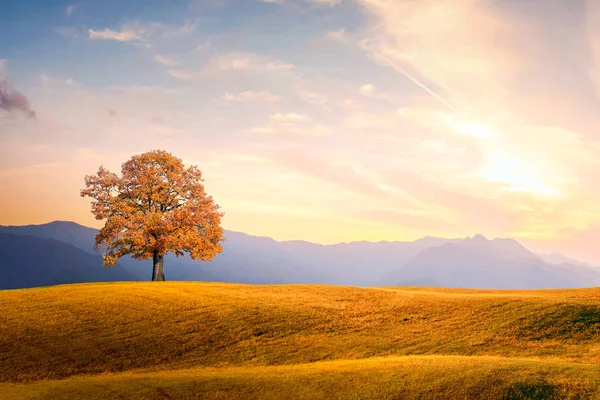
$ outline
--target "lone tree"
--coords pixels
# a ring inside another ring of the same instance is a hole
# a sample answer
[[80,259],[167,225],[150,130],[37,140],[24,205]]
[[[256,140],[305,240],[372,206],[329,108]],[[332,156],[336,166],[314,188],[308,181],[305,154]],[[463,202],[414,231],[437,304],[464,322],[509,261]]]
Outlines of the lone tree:
[[220,225],[222,214],[212,198],[205,193],[201,171],[195,166],[185,168],[182,160],[163,150],[155,150],[140,155],[136,155],[122,165],[122,178],[110,172],[101,165],[96,175],[85,176],[86,189],[81,189],[81,196],[93,198],[91,210],[97,220],[106,219],[106,223],[96,236],[95,250],[103,250],[103,264],[108,267],[114,266],[119,258],[128,255],[140,260],[154,259],[152,281],[164,281],[164,256],[170,251],[178,257],[188,251],[192,259],[209,261],[222,251],[223,231]]

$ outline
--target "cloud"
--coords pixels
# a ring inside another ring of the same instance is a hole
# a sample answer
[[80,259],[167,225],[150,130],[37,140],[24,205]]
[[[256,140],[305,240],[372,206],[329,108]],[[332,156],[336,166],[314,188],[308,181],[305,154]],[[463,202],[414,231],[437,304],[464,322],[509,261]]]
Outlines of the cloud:
[[367,96],[372,96],[375,92],[375,86],[371,84],[366,84],[362,86],[361,86],[359,90],[359,93]]
[[[381,182],[366,169],[351,161],[338,159],[332,155],[326,158],[316,156],[306,151],[295,149],[284,149],[276,152],[269,158],[273,164],[272,170],[283,169],[299,175],[312,178],[323,183],[323,190],[337,194],[337,201],[333,199],[337,211],[344,210],[347,219],[354,218],[365,224],[376,222],[377,225],[404,224],[420,226],[427,225],[433,230],[444,229],[449,230],[456,221],[456,215],[450,210],[433,202],[422,201],[408,193],[403,186],[392,186]],[[348,201],[339,201],[340,197]]]
[[305,0],[309,3],[316,5],[333,7],[338,5],[342,3],[343,0]]
[[286,63],[253,53],[236,52],[234,53],[228,53],[220,54],[210,59],[206,66],[207,70],[227,71],[244,70],[258,70],[276,72],[286,72],[291,70],[295,67],[292,64]]
[[[29,99],[25,95],[18,91],[14,90],[9,90],[8,83],[4,80],[0,80],[0,110],[7,112],[20,112],[28,118],[35,119],[37,114],[31,108]],[[0,64],[0,69],[6,68]]]
[[[343,0],[304,0],[305,2],[313,5],[322,6],[326,6],[333,7],[340,4]],[[273,4],[285,4],[287,0],[258,0],[259,2]]]
[[366,84],[361,86],[358,90],[359,94],[371,98],[384,100],[393,103],[399,101],[395,97],[388,93],[380,91],[375,85],[371,84]]
[[252,102],[275,103],[281,101],[281,97],[266,91],[246,91],[238,94],[234,94],[226,93],[223,96],[223,101],[228,103],[235,102]]
[[208,38],[196,46],[193,51],[193,54],[197,54],[196,55],[204,53],[204,52],[212,47],[212,39]]
[[307,115],[291,112],[288,113],[276,113],[269,116],[266,124],[252,128],[248,132],[254,135],[276,135],[282,138],[289,137],[321,137],[331,135],[331,130],[319,123],[316,123],[312,118]]
[[183,80],[189,80],[198,77],[199,75],[198,71],[194,70],[172,69],[170,69],[167,71],[170,76],[176,79]]
[[48,76],[46,73],[41,73],[35,77],[35,81],[44,86],[57,85],[63,85],[72,86],[76,84],[75,80],[72,78],[57,78]]
[[497,135],[488,124],[475,122],[453,112],[441,107],[409,106],[397,108],[396,112],[399,117],[413,124],[439,132],[464,135],[477,139],[488,139]]
[[294,65],[293,64],[278,62],[280,61],[275,61],[277,62],[267,62],[264,66],[264,67],[267,71],[278,72],[288,72],[294,69]]
[[178,28],[176,27],[174,28],[163,25],[161,26],[162,30],[163,36],[169,38],[176,38],[189,35],[196,31],[197,23],[186,23]]
[[301,89],[296,89],[295,93],[301,100],[307,103],[320,106],[325,110],[329,110],[328,104],[329,100],[327,96],[323,94],[307,90]]
[[6,79],[7,77],[7,59],[0,59],[0,110],[7,113],[19,112],[28,118],[36,119],[36,113],[31,108],[29,98],[17,90],[11,90]]
[[192,34],[196,28],[196,23],[186,23],[180,26],[173,26],[158,22],[143,22],[135,20],[122,25],[119,31],[106,28],[102,30],[88,29],[88,36],[90,40],[113,40],[123,42],[128,42],[134,44],[142,44],[146,47],[152,47],[152,43],[159,41],[165,41],[174,40]]
[[205,65],[198,69],[171,69],[167,72],[176,79],[192,79],[210,74],[216,74],[228,72],[261,72],[290,73],[294,68],[294,64],[285,63],[274,58],[253,53],[243,52],[233,52],[231,53],[224,53],[216,55],[209,59]]
[[347,39],[345,28],[341,28],[341,29],[326,32],[323,36],[322,39],[326,41],[339,42],[345,42]]
[[99,30],[89,29],[89,38],[93,40],[95,39],[104,40],[112,40],[124,42],[138,40],[142,39],[141,38],[138,33],[133,30],[129,29],[118,31],[114,31],[106,28],[103,30]]
[[347,41],[348,39],[345,28],[342,28],[336,31],[330,31],[326,32],[323,35],[322,39],[326,41],[342,43]]
[[160,64],[170,66],[174,66],[178,64],[178,62],[172,58],[160,55],[155,55],[153,58],[154,61]]
[[270,116],[269,119],[271,121],[281,123],[293,123],[310,121],[310,117],[304,115],[293,113],[277,113]]
[[70,17],[79,6],[78,4],[72,4],[74,5],[70,5],[65,8],[65,15],[68,17]]
[[212,69],[220,71],[249,70],[275,72],[288,72],[294,68],[293,64],[286,63],[253,53],[224,53],[216,56],[210,59],[206,67],[208,70]]

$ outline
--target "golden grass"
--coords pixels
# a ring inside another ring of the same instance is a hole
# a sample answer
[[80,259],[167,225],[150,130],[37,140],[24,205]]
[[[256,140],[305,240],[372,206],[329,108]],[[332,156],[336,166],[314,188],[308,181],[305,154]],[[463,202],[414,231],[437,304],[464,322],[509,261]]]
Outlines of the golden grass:
[[[422,393],[425,398],[443,397],[465,398],[484,389],[490,398],[502,398],[508,393],[549,393],[566,399],[579,393],[583,398],[597,398],[600,357],[600,289],[537,291],[493,291],[416,288],[361,288],[309,285],[252,285],[168,282],[164,283],[123,283],[66,285],[44,288],[0,291],[0,383],[0,391],[22,399],[40,390],[44,398],[79,398],[112,397],[132,391],[149,394],[137,398],[192,398],[206,389],[199,398],[409,398],[406,393]],[[401,357],[432,354],[437,357]]]
[[200,368],[172,371],[146,372],[128,372],[69,378],[65,380],[45,381],[22,385],[0,384],[0,391],[6,398],[25,399],[172,399],[415,399],[548,399],[600,399],[600,365],[593,365],[473,356],[405,356],[397,357],[334,361],[280,366]]

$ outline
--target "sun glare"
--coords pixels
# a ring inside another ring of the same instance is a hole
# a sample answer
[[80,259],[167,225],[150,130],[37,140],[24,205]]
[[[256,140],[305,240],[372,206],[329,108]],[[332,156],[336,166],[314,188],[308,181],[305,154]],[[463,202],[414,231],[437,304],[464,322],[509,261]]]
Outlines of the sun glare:
[[482,138],[486,139],[494,137],[492,130],[488,125],[476,123],[468,123],[460,126],[459,129],[461,133],[477,138]]
[[540,176],[539,169],[535,166],[514,158],[496,153],[488,155],[485,165],[479,170],[479,177],[504,184],[502,190],[524,192],[543,197],[560,197],[560,191],[548,183]]

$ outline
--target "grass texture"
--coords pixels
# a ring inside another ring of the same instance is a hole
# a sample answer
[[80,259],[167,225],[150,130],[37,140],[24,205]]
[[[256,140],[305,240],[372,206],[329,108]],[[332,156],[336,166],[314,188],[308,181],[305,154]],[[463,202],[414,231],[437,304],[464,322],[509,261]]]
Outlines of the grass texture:
[[107,398],[274,399],[286,398],[337,399],[487,398],[492,399],[600,399],[600,289],[513,291],[464,290],[421,288],[362,288],[310,285],[250,285],[203,283],[164,282],[158,283],[121,283],[65,285],[42,288],[0,291],[0,398],[28,399]]

